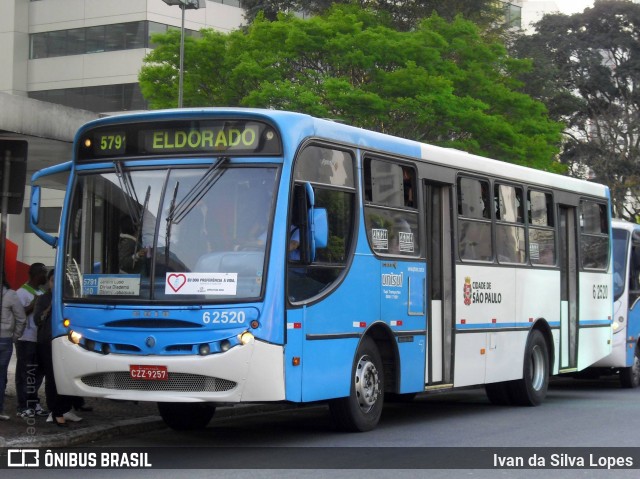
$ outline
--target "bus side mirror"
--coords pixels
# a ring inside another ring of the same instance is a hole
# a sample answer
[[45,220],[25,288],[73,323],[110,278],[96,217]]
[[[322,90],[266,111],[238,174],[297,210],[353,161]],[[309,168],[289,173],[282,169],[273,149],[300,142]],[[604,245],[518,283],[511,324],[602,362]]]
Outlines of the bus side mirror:
[[41,188],[37,186],[33,186],[31,190],[30,220],[30,224],[33,229],[33,226],[38,224],[39,220],[39,209],[41,194]]
[[57,246],[58,238],[47,233],[38,227],[40,216],[39,207],[40,209],[41,193],[41,187],[33,185],[31,189],[30,214],[30,227],[35,234],[46,243],[55,248]]
[[32,175],[31,180],[30,221],[30,225],[33,232],[46,243],[55,248],[58,243],[58,237],[50,235],[42,230],[38,225],[40,219],[41,187],[63,191],[66,191],[72,166],[72,161],[63,163],[46,168],[37,172]]

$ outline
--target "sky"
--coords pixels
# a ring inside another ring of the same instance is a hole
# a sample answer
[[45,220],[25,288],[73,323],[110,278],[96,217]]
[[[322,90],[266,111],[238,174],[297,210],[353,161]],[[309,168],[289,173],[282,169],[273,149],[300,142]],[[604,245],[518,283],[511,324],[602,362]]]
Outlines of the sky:
[[562,13],[571,14],[584,11],[584,9],[593,5],[593,0],[555,0],[558,7]]
[[594,0],[529,0],[523,3],[522,16],[522,26],[527,31],[532,32],[531,24],[540,20],[545,13],[552,13],[560,11],[562,13],[570,15],[576,13],[583,12],[585,8],[593,6]]

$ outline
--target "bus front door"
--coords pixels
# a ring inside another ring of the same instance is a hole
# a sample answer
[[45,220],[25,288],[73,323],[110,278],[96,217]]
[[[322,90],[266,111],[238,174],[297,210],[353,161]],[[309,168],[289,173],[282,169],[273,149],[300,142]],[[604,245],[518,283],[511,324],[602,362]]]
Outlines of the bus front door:
[[453,285],[451,204],[452,186],[425,182],[426,201],[427,251],[427,306],[428,316],[425,378],[426,390],[450,386],[452,382],[453,334]]
[[576,211],[575,207],[560,206],[559,211],[560,240],[559,245],[559,262],[561,270],[561,308],[560,331],[560,370],[565,372],[577,368],[578,311],[577,293],[578,287],[577,245],[576,228]]

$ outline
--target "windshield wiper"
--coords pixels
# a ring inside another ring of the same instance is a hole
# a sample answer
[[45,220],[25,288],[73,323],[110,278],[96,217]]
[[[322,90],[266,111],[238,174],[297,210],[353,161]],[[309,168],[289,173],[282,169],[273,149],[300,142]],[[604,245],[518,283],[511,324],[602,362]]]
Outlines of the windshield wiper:
[[136,229],[140,221],[140,213],[138,210],[139,201],[132,181],[129,173],[123,170],[122,163],[118,161],[114,161],[114,166],[116,174],[121,190],[123,190],[125,194],[125,202],[129,216],[133,224]]
[[167,216],[166,220],[168,224],[174,223],[177,224],[184,219],[195,206],[208,192],[212,188],[222,175],[224,171],[220,168],[229,160],[225,157],[220,157],[187,193],[178,204]]
[[129,172],[124,170],[120,161],[114,161],[114,165],[119,183],[121,188],[125,194],[125,202],[129,216],[134,226],[135,230],[136,245],[134,253],[137,253],[138,247],[141,237],[144,218],[144,214],[148,207],[151,189],[151,185],[148,186],[145,195],[144,203],[141,206],[134,185]]
[[165,234],[165,264],[168,264],[169,253],[170,247],[170,241],[171,229],[172,221],[170,221],[174,213],[175,209],[175,204],[180,182],[178,180],[174,187],[173,193],[169,208],[169,212],[167,218]]
[[224,157],[220,157],[216,162],[211,165],[207,171],[187,193],[176,206],[176,199],[179,186],[179,181],[175,184],[171,201],[166,219],[165,242],[165,264],[168,264],[170,249],[170,240],[172,224],[177,224],[181,222],[215,184],[222,175],[224,170],[219,169],[228,159]]
[[[136,226],[136,244],[134,253],[137,253],[138,249],[138,245],[141,244],[142,238],[142,232],[145,212],[147,211],[149,202],[151,189],[151,185],[148,185],[145,196],[145,199],[143,204],[138,218],[138,222]],[[142,246],[145,247],[145,245]]]

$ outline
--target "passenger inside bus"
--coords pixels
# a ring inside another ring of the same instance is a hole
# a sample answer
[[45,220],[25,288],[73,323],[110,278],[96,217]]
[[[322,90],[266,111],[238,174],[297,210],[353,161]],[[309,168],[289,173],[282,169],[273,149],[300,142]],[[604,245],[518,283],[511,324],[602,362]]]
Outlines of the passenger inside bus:
[[118,252],[120,273],[141,273],[146,265],[146,261],[147,249],[139,247],[139,242],[135,235],[135,230],[132,219],[128,214],[121,218],[120,223],[119,248]]

